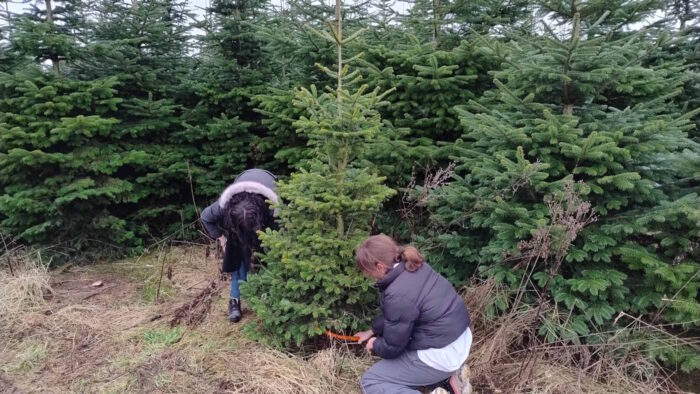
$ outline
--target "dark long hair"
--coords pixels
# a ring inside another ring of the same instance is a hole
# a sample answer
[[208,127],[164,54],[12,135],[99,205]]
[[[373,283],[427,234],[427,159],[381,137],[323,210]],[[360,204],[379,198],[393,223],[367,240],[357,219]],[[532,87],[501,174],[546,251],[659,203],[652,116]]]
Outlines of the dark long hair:
[[228,242],[233,242],[239,245],[244,254],[249,254],[250,251],[259,249],[259,243],[257,232],[273,225],[273,216],[264,196],[256,193],[241,192],[233,195],[224,208],[223,226]]

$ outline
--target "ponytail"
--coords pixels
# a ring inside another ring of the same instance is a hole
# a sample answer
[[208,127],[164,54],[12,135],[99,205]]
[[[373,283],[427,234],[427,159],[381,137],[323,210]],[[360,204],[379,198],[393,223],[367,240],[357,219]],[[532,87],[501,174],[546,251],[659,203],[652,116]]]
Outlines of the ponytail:
[[404,262],[406,270],[410,272],[415,272],[423,265],[424,261],[424,257],[415,247],[408,245],[400,248],[399,255],[399,259]]
[[377,263],[382,263],[390,267],[395,263],[399,262],[403,262],[407,271],[414,272],[418,270],[424,263],[424,256],[414,247],[409,245],[400,248],[393,239],[386,235],[382,234],[368,237],[363,243],[359,245],[356,251],[356,260],[358,268],[365,273],[375,272]]

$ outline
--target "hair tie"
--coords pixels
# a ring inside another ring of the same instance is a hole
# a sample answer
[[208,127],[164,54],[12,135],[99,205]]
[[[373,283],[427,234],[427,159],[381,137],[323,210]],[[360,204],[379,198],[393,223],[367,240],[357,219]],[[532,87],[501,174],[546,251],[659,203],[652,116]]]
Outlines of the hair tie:
[[399,247],[397,256],[394,262],[395,263],[403,263],[404,261],[404,257],[403,252],[404,254],[404,249],[403,247]]

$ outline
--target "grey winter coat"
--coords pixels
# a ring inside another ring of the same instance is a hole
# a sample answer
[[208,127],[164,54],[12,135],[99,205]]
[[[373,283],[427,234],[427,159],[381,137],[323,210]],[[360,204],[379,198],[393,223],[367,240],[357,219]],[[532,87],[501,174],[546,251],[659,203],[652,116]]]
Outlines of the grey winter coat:
[[404,350],[419,350],[444,347],[455,341],[470,325],[470,317],[463,299],[457,293],[452,285],[442,276],[436,272],[426,262],[415,272],[406,271],[404,263],[400,263],[387,272],[386,276],[376,283],[381,293],[381,315],[374,319],[371,329],[377,337],[373,346],[373,353],[385,359],[397,358]]
[[207,232],[210,237],[215,239],[221,237],[225,233],[221,225],[224,213],[223,209],[233,195],[242,192],[258,193],[264,196],[275,204],[278,203],[278,197],[275,191],[275,184],[277,179],[273,174],[268,171],[260,169],[251,169],[243,172],[223,192],[218,200],[203,210],[201,215],[201,219]]

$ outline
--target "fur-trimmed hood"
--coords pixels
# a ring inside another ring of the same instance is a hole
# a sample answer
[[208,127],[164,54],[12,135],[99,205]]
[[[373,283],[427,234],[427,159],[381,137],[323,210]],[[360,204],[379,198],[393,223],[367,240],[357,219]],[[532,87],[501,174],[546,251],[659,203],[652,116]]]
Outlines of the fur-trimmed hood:
[[276,205],[279,201],[275,188],[277,179],[273,174],[268,171],[260,169],[250,169],[240,174],[233,183],[228,186],[221,195],[218,201],[219,208],[224,208],[226,204],[231,198],[235,194],[243,192],[256,193],[262,195]]
[[241,182],[233,183],[226,188],[219,198],[218,203],[221,208],[224,208],[226,204],[231,198],[234,195],[242,192],[246,192],[260,194],[264,196],[275,204],[278,204],[278,196],[273,190],[260,183],[253,181],[243,181]]

